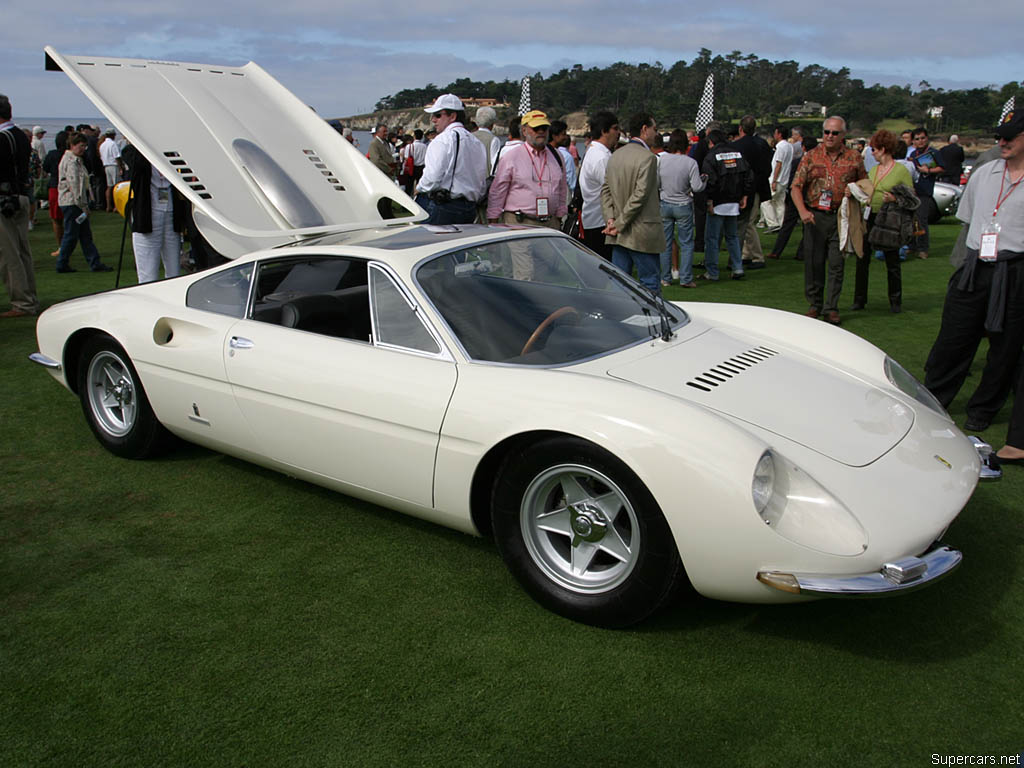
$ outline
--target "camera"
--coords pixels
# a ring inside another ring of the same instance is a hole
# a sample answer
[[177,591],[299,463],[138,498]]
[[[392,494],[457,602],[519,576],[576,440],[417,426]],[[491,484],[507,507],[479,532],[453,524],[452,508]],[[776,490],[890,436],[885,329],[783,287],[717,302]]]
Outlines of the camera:
[[0,214],[7,218],[13,217],[20,209],[20,202],[19,197],[14,191],[10,182],[2,182],[0,185]]
[[428,193],[428,197],[434,202],[438,204],[445,204],[451,201],[452,198],[450,189],[437,189]]

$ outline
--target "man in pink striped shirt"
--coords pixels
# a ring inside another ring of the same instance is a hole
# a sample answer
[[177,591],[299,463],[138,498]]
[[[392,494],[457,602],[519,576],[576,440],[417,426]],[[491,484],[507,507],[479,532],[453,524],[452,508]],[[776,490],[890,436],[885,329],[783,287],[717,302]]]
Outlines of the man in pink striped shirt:
[[567,188],[565,174],[560,156],[546,141],[550,122],[545,112],[534,110],[524,115],[521,122],[523,144],[507,152],[502,151],[488,197],[487,216],[489,222],[511,224],[521,223],[557,229],[567,212]]

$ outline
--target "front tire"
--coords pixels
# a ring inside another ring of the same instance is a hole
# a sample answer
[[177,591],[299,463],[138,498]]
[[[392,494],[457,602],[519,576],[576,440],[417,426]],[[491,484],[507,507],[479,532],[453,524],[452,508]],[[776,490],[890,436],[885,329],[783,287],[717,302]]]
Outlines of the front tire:
[[78,370],[78,391],[86,419],[95,436],[105,448],[116,455],[131,459],[141,459],[157,454],[167,445],[169,434],[156,418],[149,403],[136,370],[124,350],[109,335],[95,336],[84,344],[80,354]]
[[603,449],[578,438],[554,437],[512,453],[504,462],[492,495],[492,522],[498,547],[510,571],[536,601],[560,615],[584,623],[611,628],[627,626],[641,621],[669,600],[683,576],[683,567],[669,526],[651,493],[625,464]]

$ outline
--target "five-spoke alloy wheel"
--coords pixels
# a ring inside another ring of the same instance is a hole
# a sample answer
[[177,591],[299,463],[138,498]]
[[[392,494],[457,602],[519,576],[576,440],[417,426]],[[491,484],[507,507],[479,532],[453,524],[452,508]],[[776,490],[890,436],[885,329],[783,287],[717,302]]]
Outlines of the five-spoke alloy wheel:
[[505,461],[494,488],[492,500],[492,521],[499,550],[513,574],[539,603],[569,618],[600,626],[619,627],[639,622],[669,599],[684,574],[668,523],[648,490],[625,464],[599,447],[579,438],[553,437],[512,453]]

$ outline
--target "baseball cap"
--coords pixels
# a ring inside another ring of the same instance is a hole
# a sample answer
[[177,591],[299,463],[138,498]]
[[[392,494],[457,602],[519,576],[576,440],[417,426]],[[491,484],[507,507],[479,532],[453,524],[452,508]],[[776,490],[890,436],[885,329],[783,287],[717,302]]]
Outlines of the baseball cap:
[[550,121],[547,115],[543,111],[537,110],[531,110],[522,116],[520,123],[521,125],[536,128],[550,125]]
[[32,130],[33,135],[45,134],[47,131],[37,124]]
[[459,111],[464,110],[464,106],[459,98],[453,94],[447,93],[438,97],[432,106],[425,108],[424,111],[430,113],[435,113],[442,110]]
[[1002,138],[1008,140],[1012,140],[1024,130],[1024,110],[1012,110],[1003,119],[995,131],[997,138]]

